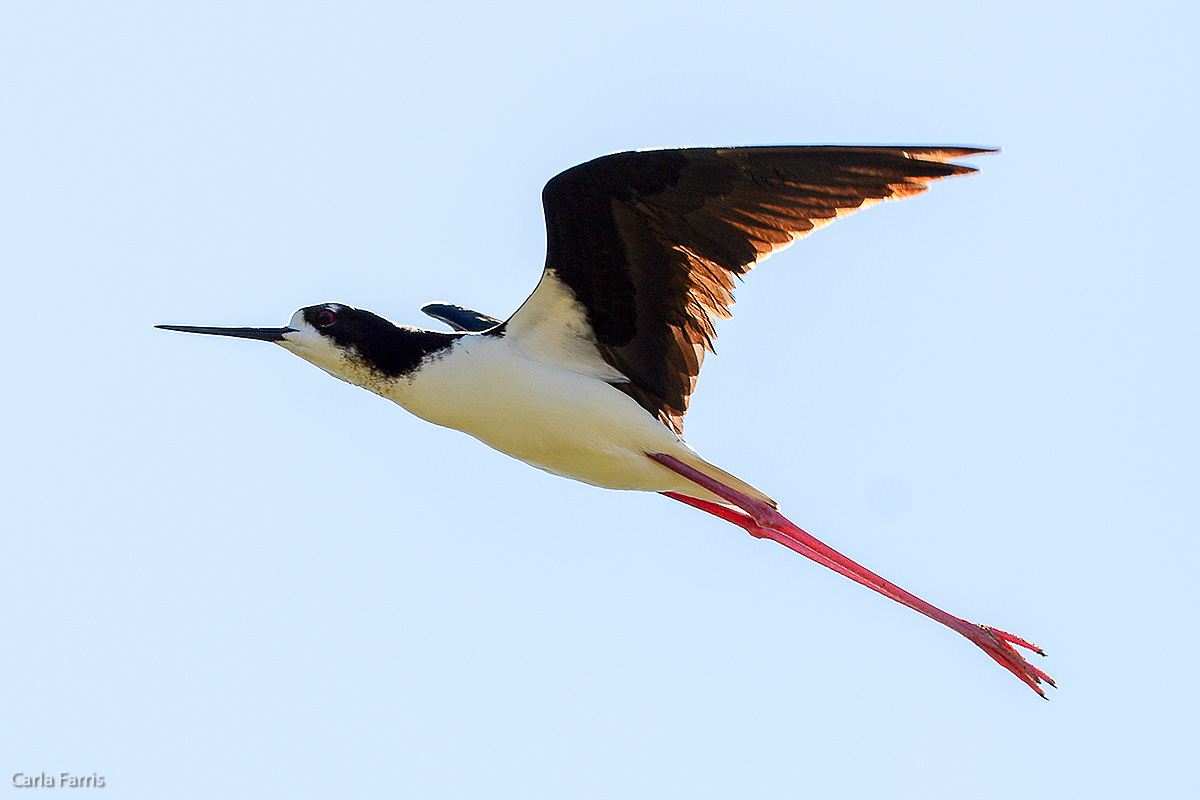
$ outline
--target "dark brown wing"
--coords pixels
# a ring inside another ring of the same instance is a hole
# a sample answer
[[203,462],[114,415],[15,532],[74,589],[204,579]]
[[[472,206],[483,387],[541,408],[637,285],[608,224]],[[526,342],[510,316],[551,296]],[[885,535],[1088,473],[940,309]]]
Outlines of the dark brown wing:
[[601,358],[629,380],[616,385],[678,433],[706,351],[712,349],[714,317],[729,317],[735,276],[743,276],[758,261],[834,219],[876,202],[920,193],[931,180],[976,171],[971,167],[947,163],[948,159],[990,151],[966,147],[779,146],[646,151],[611,154],[575,167],[553,178],[542,192],[548,231],[547,261],[543,281],[526,306],[537,308],[538,292],[561,294],[563,284],[582,307]]

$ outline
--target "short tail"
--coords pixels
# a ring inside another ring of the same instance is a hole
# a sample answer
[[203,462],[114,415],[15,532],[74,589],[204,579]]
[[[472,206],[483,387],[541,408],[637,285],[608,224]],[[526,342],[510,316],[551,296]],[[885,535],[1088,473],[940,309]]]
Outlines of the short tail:
[[[778,503],[760,490],[729,473],[706,461],[685,445],[680,451],[672,454],[676,459],[710,479],[722,485],[733,489],[742,495],[749,497],[774,509],[778,509]],[[712,502],[715,497],[717,502],[734,507],[727,499],[714,495],[697,484],[693,483],[694,492],[678,492]]]

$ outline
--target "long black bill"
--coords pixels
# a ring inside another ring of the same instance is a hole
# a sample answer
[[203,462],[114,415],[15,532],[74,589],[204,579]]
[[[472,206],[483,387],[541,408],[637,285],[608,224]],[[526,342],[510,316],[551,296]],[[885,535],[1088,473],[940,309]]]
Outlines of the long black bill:
[[287,333],[295,332],[295,329],[289,327],[275,328],[201,327],[197,326],[155,325],[156,328],[175,331],[245,338],[274,342],[282,342]]

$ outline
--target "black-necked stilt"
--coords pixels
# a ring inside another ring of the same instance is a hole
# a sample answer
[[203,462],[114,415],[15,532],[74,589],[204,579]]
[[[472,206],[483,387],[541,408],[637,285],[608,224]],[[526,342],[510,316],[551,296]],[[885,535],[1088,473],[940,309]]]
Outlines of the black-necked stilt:
[[567,170],[550,181],[543,192],[548,241],[546,266],[536,290],[506,322],[452,305],[426,305],[423,310],[456,329],[451,333],[396,325],[368,311],[332,302],[300,309],[283,328],[224,328],[162,325],[166,329],[273,341],[338,378],[384,396],[429,422],[463,431],[496,449],[546,471],[602,487],[659,492],[741,526],[755,537],[772,539],[961,633],[1037,692],[1050,677],[1024,660],[1017,647],[1043,652],[1020,638],[949,615],[834,551],[784,518],[768,495],[704,460],[680,439],[683,418],[718,317],[729,317],[734,281],[761,260],[838,217],[874,203],[920,193],[931,180],[975,171],[948,160],[990,151],[964,147],[897,147],[781,146],[642,151],[608,155]]

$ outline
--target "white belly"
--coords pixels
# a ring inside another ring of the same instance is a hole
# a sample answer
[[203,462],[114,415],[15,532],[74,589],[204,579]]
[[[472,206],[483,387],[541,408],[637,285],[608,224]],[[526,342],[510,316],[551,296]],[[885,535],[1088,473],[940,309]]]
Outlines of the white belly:
[[628,396],[603,381],[518,355],[503,337],[464,337],[445,355],[426,364],[410,376],[374,389],[424,420],[467,433],[495,449],[546,471],[606,488],[697,493],[697,486],[646,457],[647,452],[696,457],[682,441]]

